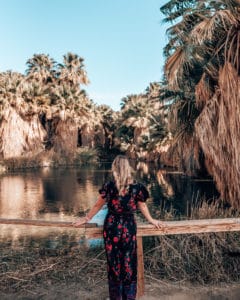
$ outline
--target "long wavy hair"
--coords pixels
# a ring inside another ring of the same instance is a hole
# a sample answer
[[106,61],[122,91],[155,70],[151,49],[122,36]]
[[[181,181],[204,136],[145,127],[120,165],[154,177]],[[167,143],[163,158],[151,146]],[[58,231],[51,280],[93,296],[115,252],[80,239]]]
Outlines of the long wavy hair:
[[119,192],[120,195],[122,191],[123,191],[123,189],[133,182],[133,171],[130,165],[129,161],[126,156],[122,155],[118,155],[114,160],[112,164],[112,170],[116,185],[117,188]]

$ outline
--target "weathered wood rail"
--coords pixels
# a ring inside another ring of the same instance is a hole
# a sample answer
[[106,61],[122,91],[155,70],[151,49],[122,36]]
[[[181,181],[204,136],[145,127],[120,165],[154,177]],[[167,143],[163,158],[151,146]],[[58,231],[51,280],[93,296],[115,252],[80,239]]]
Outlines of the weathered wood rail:
[[[164,222],[164,227],[160,229],[153,228],[154,226],[147,224],[139,224],[137,233],[138,247],[137,251],[138,257],[138,298],[144,294],[144,261],[143,254],[142,237],[147,236],[173,235],[180,234],[193,234],[200,233],[221,232],[225,232],[240,231],[240,218],[225,218],[223,219],[211,219],[195,220],[173,221],[168,221]],[[0,218],[0,224],[25,225],[36,226],[59,227],[74,228],[71,222],[48,221],[40,220],[32,220],[10,219],[4,219]],[[88,238],[102,238],[102,226],[98,227],[96,223],[89,223],[85,225],[77,228],[79,235],[84,235]]]

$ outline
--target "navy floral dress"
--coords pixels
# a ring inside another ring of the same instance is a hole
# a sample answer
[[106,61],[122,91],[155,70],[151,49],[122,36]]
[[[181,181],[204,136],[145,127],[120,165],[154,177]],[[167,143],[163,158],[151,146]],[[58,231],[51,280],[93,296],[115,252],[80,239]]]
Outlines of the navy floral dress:
[[131,184],[119,195],[118,191],[114,182],[111,181],[104,184],[102,188],[98,191],[104,199],[106,199],[108,210],[105,220],[103,233],[105,248],[107,259],[109,290],[110,300],[131,299],[136,299],[137,283],[137,256],[136,223],[134,217],[134,213],[137,209],[137,202],[140,201],[145,202],[150,195],[144,185],[137,183]]

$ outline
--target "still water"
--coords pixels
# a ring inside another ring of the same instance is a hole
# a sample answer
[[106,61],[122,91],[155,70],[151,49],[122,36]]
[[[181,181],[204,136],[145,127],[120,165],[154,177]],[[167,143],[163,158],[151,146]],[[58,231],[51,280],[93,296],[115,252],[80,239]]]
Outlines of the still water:
[[[85,213],[95,202],[97,198],[99,189],[103,183],[111,178],[110,164],[106,163],[105,164],[93,165],[71,168],[60,168],[56,169],[48,168],[14,173],[5,175],[0,178],[0,218],[55,220],[60,221],[73,221],[77,216]],[[152,165],[148,165],[144,163],[138,163],[133,166],[136,179],[146,185],[150,193],[150,198],[147,203],[153,216],[157,218],[162,210],[171,211],[175,218],[187,218],[192,206],[196,204],[201,198],[210,199],[216,197],[216,192],[213,181],[209,179],[202,180],[188,177],[181,173],[171,170],[157,168]],[[28,243],[30,238],[43,238],[47,236],[51,241],[64,234],[76,236],[76,229],[66,229],[53,229],[24,226],[0,225],[0,242],[7,242],[12,246],[19,246],[19,243]],[[104,209],[96,215],[92,221],[102,224],[107,209]]]

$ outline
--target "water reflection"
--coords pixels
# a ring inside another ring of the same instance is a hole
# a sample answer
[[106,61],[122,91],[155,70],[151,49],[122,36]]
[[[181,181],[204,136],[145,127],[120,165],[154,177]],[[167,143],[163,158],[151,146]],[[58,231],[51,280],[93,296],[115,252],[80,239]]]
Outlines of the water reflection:
[[[86,212],[95,202],[97,198],[99,189],[103,183],[111,177],[110,164],[101,164],[98,166],[87,166],[79,168],[65,168],[55,169],[47,168],[37,171],[27,171],[22,173],[5,175],[1,177],[0,186],[0,218],[21,218],[53,220],[72,221],[76,215]],[[190,208],[193,203],[199,201],[203,196],[208,199],[216,196],[216,191],[212,180],[200,181],[187,177],[180,173],[165,169],[157,169],[155,166],[142,163],[132,164],[135,172],[136,179],[146,185],[150,192],[151,198],[148,203],[152,213],[155,217],[159,217],[159,209],[171,210],[176,211],[176,216],[187,216]],[[1,239],[11,236],[15,240],[24,235],[43,235],[48,233],[48,229],[30,228],[24,228],[21,226],[12,227],[8,225],[1,225]],[[92,221],[102,223],[106,210],[102,210]]]
[[44,206],[43,184],[41,179],[36,177],[25,178],[19,174],[15,176],[6,176],[1,179],[0,186],[0,216],[3,218],[25,218],[27,217],[32,218],[36,218],[40,209]]

